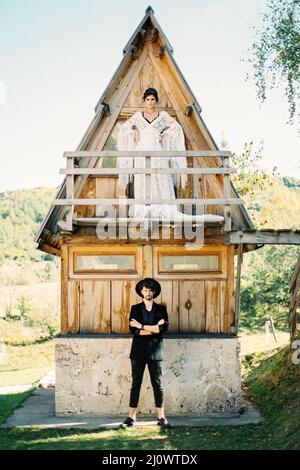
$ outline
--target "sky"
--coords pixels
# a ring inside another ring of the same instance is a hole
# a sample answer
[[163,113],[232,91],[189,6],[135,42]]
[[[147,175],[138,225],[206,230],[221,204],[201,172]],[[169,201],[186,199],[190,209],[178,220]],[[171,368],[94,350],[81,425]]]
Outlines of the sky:
[[264,141],[262,167],[270,174],[275,165],[280,175],[300,177],[300,143],[297,128],[288,124],[288,106],[283,90],[273,90],[263,104],[258,101],[253,80],[245,78],[252,73],[251,64],[244,60],[255,36],[254,26],[260,27],[267,0],[154,0],[144,2],[140,0],[50,0],[0,0],[0,156],[1,160],[0,191],[32,188],[40,186],[57,187],[63,179],[58,170],[65,166],[63,151],[75,150],[94,116],[94,107],[121,61],[123,48],[143,17],[148,4],[152,6],[156,18],[174,49],[173,56],[202,108],[202,117],[219,146],[225,137],[231,152],[241,153],[246,142],[253,141],[256,150]]

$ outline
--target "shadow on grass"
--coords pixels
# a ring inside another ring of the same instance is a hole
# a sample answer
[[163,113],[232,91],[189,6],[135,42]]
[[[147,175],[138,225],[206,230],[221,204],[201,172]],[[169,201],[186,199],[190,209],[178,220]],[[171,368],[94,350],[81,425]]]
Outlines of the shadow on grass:
[[48,342],[54,339],[57,335],[53,334],[54,335],[50,335],[39,338],[31,341],[32,340],[15,341],[17,342],[11,341],[4,341],[4,344],[7,346],[19,347],[32,346],[39,344],[47,343]]
[[241,449],[264,448],[261,439],[261,435],[254,439],[260,425],[250,425],[243,428],[238,427],[229,429],[218,427],[210,428],[174,427],[170,430],[162,430],[155,427],[150,427],[128,430],[101,430],[97,431],[77,430],[42,430],[35,428],[14,428],[10,430],[0,430],[0,449],[41,450],[156,450],[217,449]]

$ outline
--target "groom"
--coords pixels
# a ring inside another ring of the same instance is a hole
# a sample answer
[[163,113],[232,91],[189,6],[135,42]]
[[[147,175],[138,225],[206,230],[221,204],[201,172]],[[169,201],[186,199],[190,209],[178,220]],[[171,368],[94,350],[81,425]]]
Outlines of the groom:
[[129,327],[130,331],[133,335],[133,339],[130,353],[132,376],[132,384],[130,394],[129,415],[119,427],[125,427],[132,426],[136,421],[136,411],[138,404],[141,385],[146,364],[147,364],[151,380],[158,417],[157,424],[165,428],[171,427],[164,415],[163,398],[163,390],[161,385],[162,371],[161,362],[163,359],[163,334],[168,330],[168,316],[166,306],[157,303],[152,300],[159,295],[161,290],[160,284],[155,280],[151,278],[145,278],[138,282],[136,286],[136,291],[143,299],[143,301],[131,307],[129,319]]

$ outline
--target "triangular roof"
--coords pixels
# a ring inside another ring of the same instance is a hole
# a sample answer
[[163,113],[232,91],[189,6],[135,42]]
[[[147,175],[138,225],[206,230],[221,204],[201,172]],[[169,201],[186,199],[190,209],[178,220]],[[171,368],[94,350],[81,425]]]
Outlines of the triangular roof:
[[[151,29],[151,33],[153,37],[155,36],[168,61],[168,67],[172,69],[180,79],[180,90],[182,94],[197,118],[197,123],[200,129],[208,149],[211,150],[219,150],[218,146],[206,125],[201,115],[202,109],[184,77],[173,56],[173,49],[157,20],[154,16],[154,11],[150,5],[146,10],[143,18],[123,49],[123,57],[117,69],[113,75],[108,85],[99,99],[95,107],[95,114],[80,142],[76,150],[91,150],[90,144],[104,118],[112,111],[112,125],[117,119],[121,109],[118,104],[119,111],[110,109],[110,101],[112,98],[115,90],[122,81],[124,75],[136,62],[135,53],[144,49],[145,33]],[[38,242],[43,233],[55,233],[58,231],[57,222],[63,218],[66,211],[66,207],[51,205],[42,223],[39,231],[35,239]],[[239,225],[235,228],[243,229],[253,229],[254,227],[245,207],[242,205],[232,207],[238,215]],[[62,183],[55,197],[61,199],[65,197],[66,191],[66,177]],[[131,89],[128,89],[128,93],[122,97],[121,107],[125,102]],[[79,162],[79,166],[90,166],[86,158],[83,162]],[[239,197],[232,183],[231,181],[231,188],[234,196]],[[140,54],[140,60],[144,61],[140,66],[140,70],[145,62],[145,54],[142,60]],[[97,149],[100,150],[103,148],[104,144]]]

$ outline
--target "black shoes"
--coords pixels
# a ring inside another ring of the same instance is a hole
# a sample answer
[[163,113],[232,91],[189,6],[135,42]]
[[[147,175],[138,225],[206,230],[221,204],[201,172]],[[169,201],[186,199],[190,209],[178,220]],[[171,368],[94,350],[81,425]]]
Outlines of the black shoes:
[[158,425],[162,427],[163,428],[171,428],[171,426],[169,422],[168,422],[166,418],[160,418],[159,420],[158,418],[157,425]]
[[130,427],[134,425],[136,422],[135,420],[128,416],[124,421],[119,427],[122,428]]
[[[119,425],[119,428],[125,428],[134,426],[136,424],[136,420],[135,420],[128,416],[124,421],[123,423]],[[171,428],[171,426],[169,422],[168,422],[166,418],[161,418],[157,420],[157,425],[158,425],[165,429],[167,428]]]

